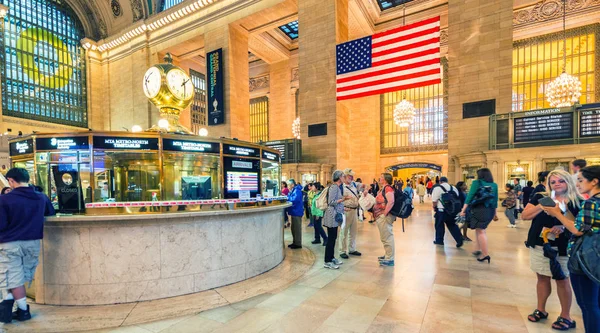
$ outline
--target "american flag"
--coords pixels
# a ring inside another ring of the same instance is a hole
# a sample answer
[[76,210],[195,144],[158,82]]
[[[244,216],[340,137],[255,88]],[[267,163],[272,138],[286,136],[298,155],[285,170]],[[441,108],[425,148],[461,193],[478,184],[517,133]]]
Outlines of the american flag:
[[425,86],[441,82],[440,53],[440,17],[436,17],[393,29],[370,36],[337,45],[337,78],[336,83],[338,101]]

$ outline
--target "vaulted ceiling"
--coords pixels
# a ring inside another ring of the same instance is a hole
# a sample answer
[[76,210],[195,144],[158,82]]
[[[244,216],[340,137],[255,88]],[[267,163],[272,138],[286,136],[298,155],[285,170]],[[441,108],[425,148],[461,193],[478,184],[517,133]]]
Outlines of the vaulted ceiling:
[[[131,24],[144,19],[155,13],[162,0],[65,0],[77,14],[84,25],[86,36],[96,40],[104,38],[130,26]],[[53,0],[57,2],[63,0]]]

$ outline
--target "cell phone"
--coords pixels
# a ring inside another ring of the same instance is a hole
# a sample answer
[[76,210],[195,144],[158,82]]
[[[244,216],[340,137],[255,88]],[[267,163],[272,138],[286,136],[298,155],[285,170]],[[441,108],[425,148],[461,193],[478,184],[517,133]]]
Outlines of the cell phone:
[[548,197],[543,197],[538,201],[539,203],[540,204],[545,207],[555,207],[556,205],[556,203],[552,198]]

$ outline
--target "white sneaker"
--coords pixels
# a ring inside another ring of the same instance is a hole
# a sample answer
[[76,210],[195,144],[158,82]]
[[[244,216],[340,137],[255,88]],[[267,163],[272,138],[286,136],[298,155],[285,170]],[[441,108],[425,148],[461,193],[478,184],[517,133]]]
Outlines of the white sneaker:
[[506,226],[509,228],[513,228],[515,226],[511,224],[510,224]]
[[339,269],[339,266],[334,264],[333,262],[329,262],[324,264],[324,268],[333,269]]
[[335,258],[333,258],[332,261],[334,265],[338,265],[338,266],[343,264],[343,261],[339,260]]

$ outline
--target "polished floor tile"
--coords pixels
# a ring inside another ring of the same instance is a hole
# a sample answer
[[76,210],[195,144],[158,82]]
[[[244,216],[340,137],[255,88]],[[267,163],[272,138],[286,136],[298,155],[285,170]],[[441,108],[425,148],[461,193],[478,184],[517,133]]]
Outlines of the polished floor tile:
[[[422,333],[553,332],[551,324],[561,311],[554,285],[547,307],[551,317],[542,323],[529,323],[526,316],[536,308],[535,274],[529,270],[529,250],[523,246],[530,222],[520,222],[515,230],[506,228],[507,220],[500,214],[501,220],[490,225],[488,232],[491,264],[477,262],[471,252],[476,249],[474,242],[467,242],[459,250],[447,232],[444,247],[432,245],[434,235],[430,204],[417,205],[412,217],[405,222],[406,232],[402,232],[400,220],[395,223],[396,261],[394,267],[380,267],[376,257],[383,254],[377,227],[366,222],[359,222],[357,244],[364,256],[347,258],[338,270],[323,269],[324,246],[310,244],[314,229],[305,227],[303,250],[289,251],[284,263],[270,272],[255,278],[188,299],[172,299],[171,303],[191,309],[177,312],[166,309],[167,319],[148,323],[156,316],[164,317],[165,302],[142,302],[134,306],[123,305],[113,314],[106,308],[98,308],[106,319],[105,325],[120,323],[132,325],[115,329],[105,329],[98,332],[143,333],[226,332],[307,333],[315,332]],[[49,306],[27,325],[11,325],[15,332],[53,332],[48,327],[66,328],[59,315],[66,314],[80,331],[86,329],[83,325],[89,317],[81,314],[81,308],[64,309]],[[569,332],[584,332],[579,308],[573,299],[572,316],[578,321],[578,328]],[[287,228],[285,234],[286,244],[292,240]],[[298,268],[305,262],[310,262],[310,267]],[[469,236],[474,239],[474,232],[469,230]],[[211,308],[198,314],[205,307]]]

